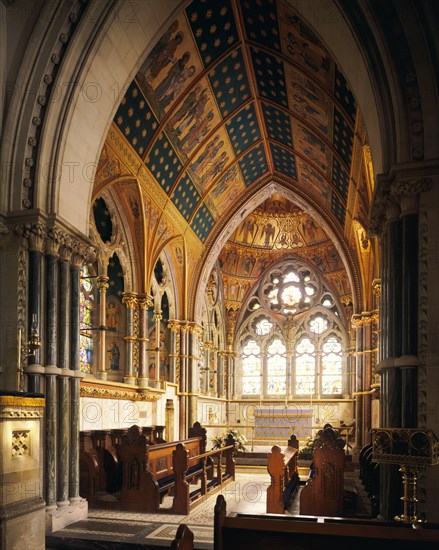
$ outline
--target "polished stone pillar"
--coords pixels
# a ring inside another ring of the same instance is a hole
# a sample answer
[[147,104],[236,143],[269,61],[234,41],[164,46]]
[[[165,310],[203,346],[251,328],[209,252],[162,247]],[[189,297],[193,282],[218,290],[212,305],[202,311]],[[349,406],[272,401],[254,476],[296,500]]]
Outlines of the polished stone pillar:
[[[170,367],[170,380],[178,385],[180,377],[180,354],[179,356],[180,348],[180,322],[177,320],[172,320],[168,322],[168,327],[170,330],[170,351],[169,355]],[[196,386],[197,392],[199,388]]]
[[195,323],[191,323],[189,326],[188,335],[189,342],[188,365],[188,369],[187,373],[188,377],[187,386],[187,394],[188,392],[187,404],[188,426],[192,426],[194,422],[199,421],[198,414],[197,415],[198,407],[199,373],[200,353],[200,338],[202,338],[203,330],[201,326]]
[[69,504],[69,491],[70,437],[70,396],[69,392],[70,360],[69,346],[70,338],[70,314],[71,310],[70,303],[70,266],[68,262],[72,251],[62,246],[59,267],[59,319],[58,366],[61,371],[58,377],[58,389],[59,393],[58,404],[58,478],[57,504],[60,508]]
[[154,310],[153,321],[155,324],[155,340],[154,344],[155,348],[155,379],[153,382],[153,387],[160,387],[161,372],[160,365],[160,356],[161,334],[161,327],[162,313],[160,309],[156,309],[158,310]]
[[106,293],[109,287],[109,278],[106,276],[99,276],[97,279],[97,284],[99,292],[99,343],[98,366],[97,377],[102,380],[107,380],[107,374],[105,366],[106,361]]
[[58,340],[57,336],[58,322],[58,255],[52,254],[46,255],[46,331],[45,338],[46,366],[56,366],[58,362],[57,344]]
[[153,304],[151,297],[147,296],[141,296],[138,298],[139,314],[139,366],[137,378],[137,385],[141,388],[146,388],[148,385],[148,344],[149,340],[148,335],[148,314],[147,316],[148,307]]
[[179,412],[179,439],[185,438],[187,431],[187,425],[188,425],[186,416],[187,414],[187,387],[188,365],[188,336],[189,326],[183,321],[180,327],[181,334],[180,347],[180,357],[181,361],[180,378],[180,384],[179,391],[180,389]]
[[356,424],[355,437],[355,449],[362,449],[363,407],[363,396],[362,394],[363,388],[363,320],[361,314],[355,314],[352,318],[352,325],[356,332],[355,361],[355,382],[354,386],[355,400],[355,420]]
[[57,481],[56,477],[57,467],[57,442],[58,438],[57,427],[58,406],[57,395],[57,378],[55,375],[46,373],[45,378],[46,413],[45,432],[45,463],[45,498],[48,511],[56,509],[57,493]]
[[131,292],[124,292],[122,302],[126,307],[126,335],[124,338],[126,345],[125,371],[124,382],[128,384],[136,384],[136,379],[134,375],[133,362],[133,346],[135,338],[134,335],[134,310],[137,305],[137,299],[135,294]]
[[69,499],[72,504],[80,500],[79,491],[79,479],[80,475],[79,466],[79,454],[80,450],[79,445],[80,417],[80,379],[84,376],[80,371],[80,272],[84,259],[75,255],[73,255],[70,270],[70,287],[71,291],[70,312],[70,321],[71,325],[70,336],[70,368],[72,372],[70,380],[70,449],[69,472]]

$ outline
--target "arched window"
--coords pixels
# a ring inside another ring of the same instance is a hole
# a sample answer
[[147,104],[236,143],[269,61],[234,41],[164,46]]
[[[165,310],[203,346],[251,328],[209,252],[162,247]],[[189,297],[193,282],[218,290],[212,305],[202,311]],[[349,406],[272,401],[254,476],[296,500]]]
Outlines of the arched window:
[[315,391],[315,377],[316,367],[315,346],[308,337],[304,337],[298,343],[295,350],[296,393],[299,395],[306,394],[313,394]]
[[286,391],[286,376],[287,372],[286,351],[286,347],[279,338],[275,338],[268,347],[267,352],[267,393],[270,394],[281,395],[281,394],[285,395]]
[[322,394],[338,394],[342,392],[342,347],[340,338],[333,334],[331,334],[324,342],[322,348]]
[[255,340],[249,339],[243,348],[242,365],[243,394],[259,394],[261,390],[261,371],[260,348]]
[[343,326],[336,301],[322,279],[309,267],[298,261],[290,260],[272,269],[248,297],[243,318],[237,330],[238,342],[238,363],[242,368],[242,395],[291,396],[317,398],[330,395],[340,395],[347,389],[343,387],[344,343],[347,339],[347,334]]
[[80,369],[82,372],[91,373],[93,348],[92,327],[93,310],[94,310],[96,297],[91,277],[87,266],[84,266],[81,272],[80,283]]

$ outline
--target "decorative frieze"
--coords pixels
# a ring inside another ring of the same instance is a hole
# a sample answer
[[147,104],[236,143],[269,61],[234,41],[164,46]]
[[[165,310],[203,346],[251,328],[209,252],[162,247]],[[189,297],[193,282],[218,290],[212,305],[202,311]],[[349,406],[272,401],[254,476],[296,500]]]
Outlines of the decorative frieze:
[[80,389],[80,396],[85,397],[109,399],[154,402],[159,400],[161,396],[150,393],[138,393],[115,389],[82,385]]

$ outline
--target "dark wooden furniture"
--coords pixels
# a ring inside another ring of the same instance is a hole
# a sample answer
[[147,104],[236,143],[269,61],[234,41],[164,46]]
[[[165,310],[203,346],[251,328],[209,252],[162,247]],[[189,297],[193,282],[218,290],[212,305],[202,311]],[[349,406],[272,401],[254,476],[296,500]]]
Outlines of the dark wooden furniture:
[[246,547],[255,550],[266,550],[272,548],[278,550],[304,549],[309,550],[322,550],[322,548],[335,548],[339,550],[387,550],[395,548],[399,550],[436,550],[439,546],[439,525],[427,525],[422,529],[414,529],[410,526],[395,522],[384,522],[372,519],[362,520],[308,516],[295,516],[262,514],[258,515],[236,513],[226,514],[226,504],[223,495],[218,495],[215,507],[214,530],[214,550],[241,550]]
[[171,550],[194,550],[194,536],[191,530],[184,524],[180,524],[177,530],[176,536],[174,540],[172,541],[171,546]]
[[344,476],[345,453],[344,449],[345,441],[339,437],[339,432],[327,424],[323,429],[319,431],[314,441],[313,460],[310,477],[300,493],[300,515],[343,516]]
[[298,459],[299,443],[296,436],[292,435],[285,450],[281,453],[281,448],[276,445],[272,447],[267,459],[267,469],[270,475],[271,483],[267,490],[267,494],[266,509],[267,513],[274,513],[283,514],[288,507],[296,491],[299,486],[300,480],[298,473]]

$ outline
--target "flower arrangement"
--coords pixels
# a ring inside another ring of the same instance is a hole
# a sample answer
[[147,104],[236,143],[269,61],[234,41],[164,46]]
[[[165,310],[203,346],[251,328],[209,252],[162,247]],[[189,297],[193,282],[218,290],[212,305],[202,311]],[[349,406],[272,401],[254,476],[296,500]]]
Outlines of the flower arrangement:
[[306,440],[305,446],[299,449],[299,456],[298,454],[299,459],[306,460],[312,460],[313,456],[314,441],[311,437]]
[[232,436],[235,443],[235,446],[238,451],[246,451],[245,445],[247,442],[247,438],[237,430],[230,428],[225,432],[216,436],[212,439],[213,449],[219,449],[226,446],[226,441],[229,435]]

